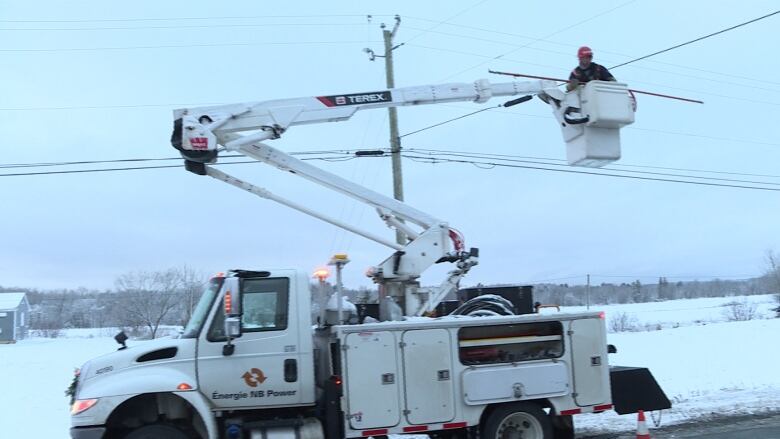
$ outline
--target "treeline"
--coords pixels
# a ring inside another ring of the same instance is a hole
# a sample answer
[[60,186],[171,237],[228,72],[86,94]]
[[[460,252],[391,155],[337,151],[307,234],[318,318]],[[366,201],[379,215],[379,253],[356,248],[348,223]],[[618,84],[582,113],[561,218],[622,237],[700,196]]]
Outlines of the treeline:
[[656,283],[644,284],[638,280],[619,283],[602,283],[588,287],[584,285],[552,284],[540,284],[534,286],[534,297],[538,302],[569,306],[574,306],[590,304],[619,304],[712,297],[723,297],[741,295],[767,294],[780,292],[780,285],[774,277],[766,275],[758,278],[743,280],[724,280],[718,279],[706,281],[671,281],[667,278],[661,276]]
[[0,292],[25,292],[31,307],[30,318],[30,329],[40,331],[46,335],[56,336],[60,329],[84,328],[121,327],[138,336],[157,337],[160,327],[167,325],[185,325],[199,299],[208,278],[186,267],[180,267],[155,272],[139,271],[124,274],[116,278],[114,289],[100,290],[81,288],[43,291],[36,289],[0,287]]
[[[26,292],[31,307],[30,328],[55,334],[61,329],[78,328],[122,327],[137,336],[157,337],[160,327],[168,325],[179,326],[186,324],[196,305],[207,281],[207,277],[186,267],[179,267],[155,272],[130,272],[117,277],[114,289],[98,290],[81,288],[43,291],[35,289],[0,287],[0,292],[20,291]],[[762,277],[744,280],[673,281],[661,276],[656,283],[643,284],[638,280],[620,283],[603,283],[591,286],[560,284],[539,284],[534,286],[534,300],[546,304],[555,304],[564,306],[635,303],[666,300],[777,293],[780,304],[780,267],[772,265]],[[377,289],[363,288],[357,289],[344,288],[345,296],[356,303],[377,301]],[[312,285],[313,296],[316,300],[319,285]],[[326,284],[327,292],[333,291],[332,285]]]

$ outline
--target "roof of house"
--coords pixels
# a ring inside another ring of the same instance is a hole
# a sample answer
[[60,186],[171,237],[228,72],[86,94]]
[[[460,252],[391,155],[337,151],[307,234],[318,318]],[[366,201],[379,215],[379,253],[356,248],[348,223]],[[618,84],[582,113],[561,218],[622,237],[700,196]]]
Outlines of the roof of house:
[[17,308],[21,303],[25,296],[25,293],[21,292],[13,292],[11,293],[0,293],[0,310],[12,310]]

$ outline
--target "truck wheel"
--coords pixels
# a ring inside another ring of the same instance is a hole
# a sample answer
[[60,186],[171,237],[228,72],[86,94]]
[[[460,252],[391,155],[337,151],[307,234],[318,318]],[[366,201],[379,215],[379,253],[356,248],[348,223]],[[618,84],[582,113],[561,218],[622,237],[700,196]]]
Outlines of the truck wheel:
[[488,439],[553,439],[551,422],[548,416],[538,404],[524,402],[519,402],[497,406],[488,416],[483,426],[483,438]]
[[190,437],[184,432],[173,426],[162,424],[156,424],[152,425],[147,425],[133,431],[127,435],[124,439],[190,439]]

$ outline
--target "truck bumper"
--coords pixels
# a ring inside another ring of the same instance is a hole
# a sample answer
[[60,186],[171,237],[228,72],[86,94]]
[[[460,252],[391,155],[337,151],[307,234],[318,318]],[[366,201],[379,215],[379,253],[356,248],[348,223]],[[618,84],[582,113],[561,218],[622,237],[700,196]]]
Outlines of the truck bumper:
[[101,439],[106,431],[106,428],[101,426],[102,427],[74,427],[70,429],[70,435],[72,439]]

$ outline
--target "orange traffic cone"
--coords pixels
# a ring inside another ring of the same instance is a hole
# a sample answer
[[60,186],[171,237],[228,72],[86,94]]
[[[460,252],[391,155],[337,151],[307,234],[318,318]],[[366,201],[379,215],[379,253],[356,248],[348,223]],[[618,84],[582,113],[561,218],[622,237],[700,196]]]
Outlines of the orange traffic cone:
[[646,423],[645,415],[643,410],[638,410],[638,417],[637,430],[636,439],[651,439]]

